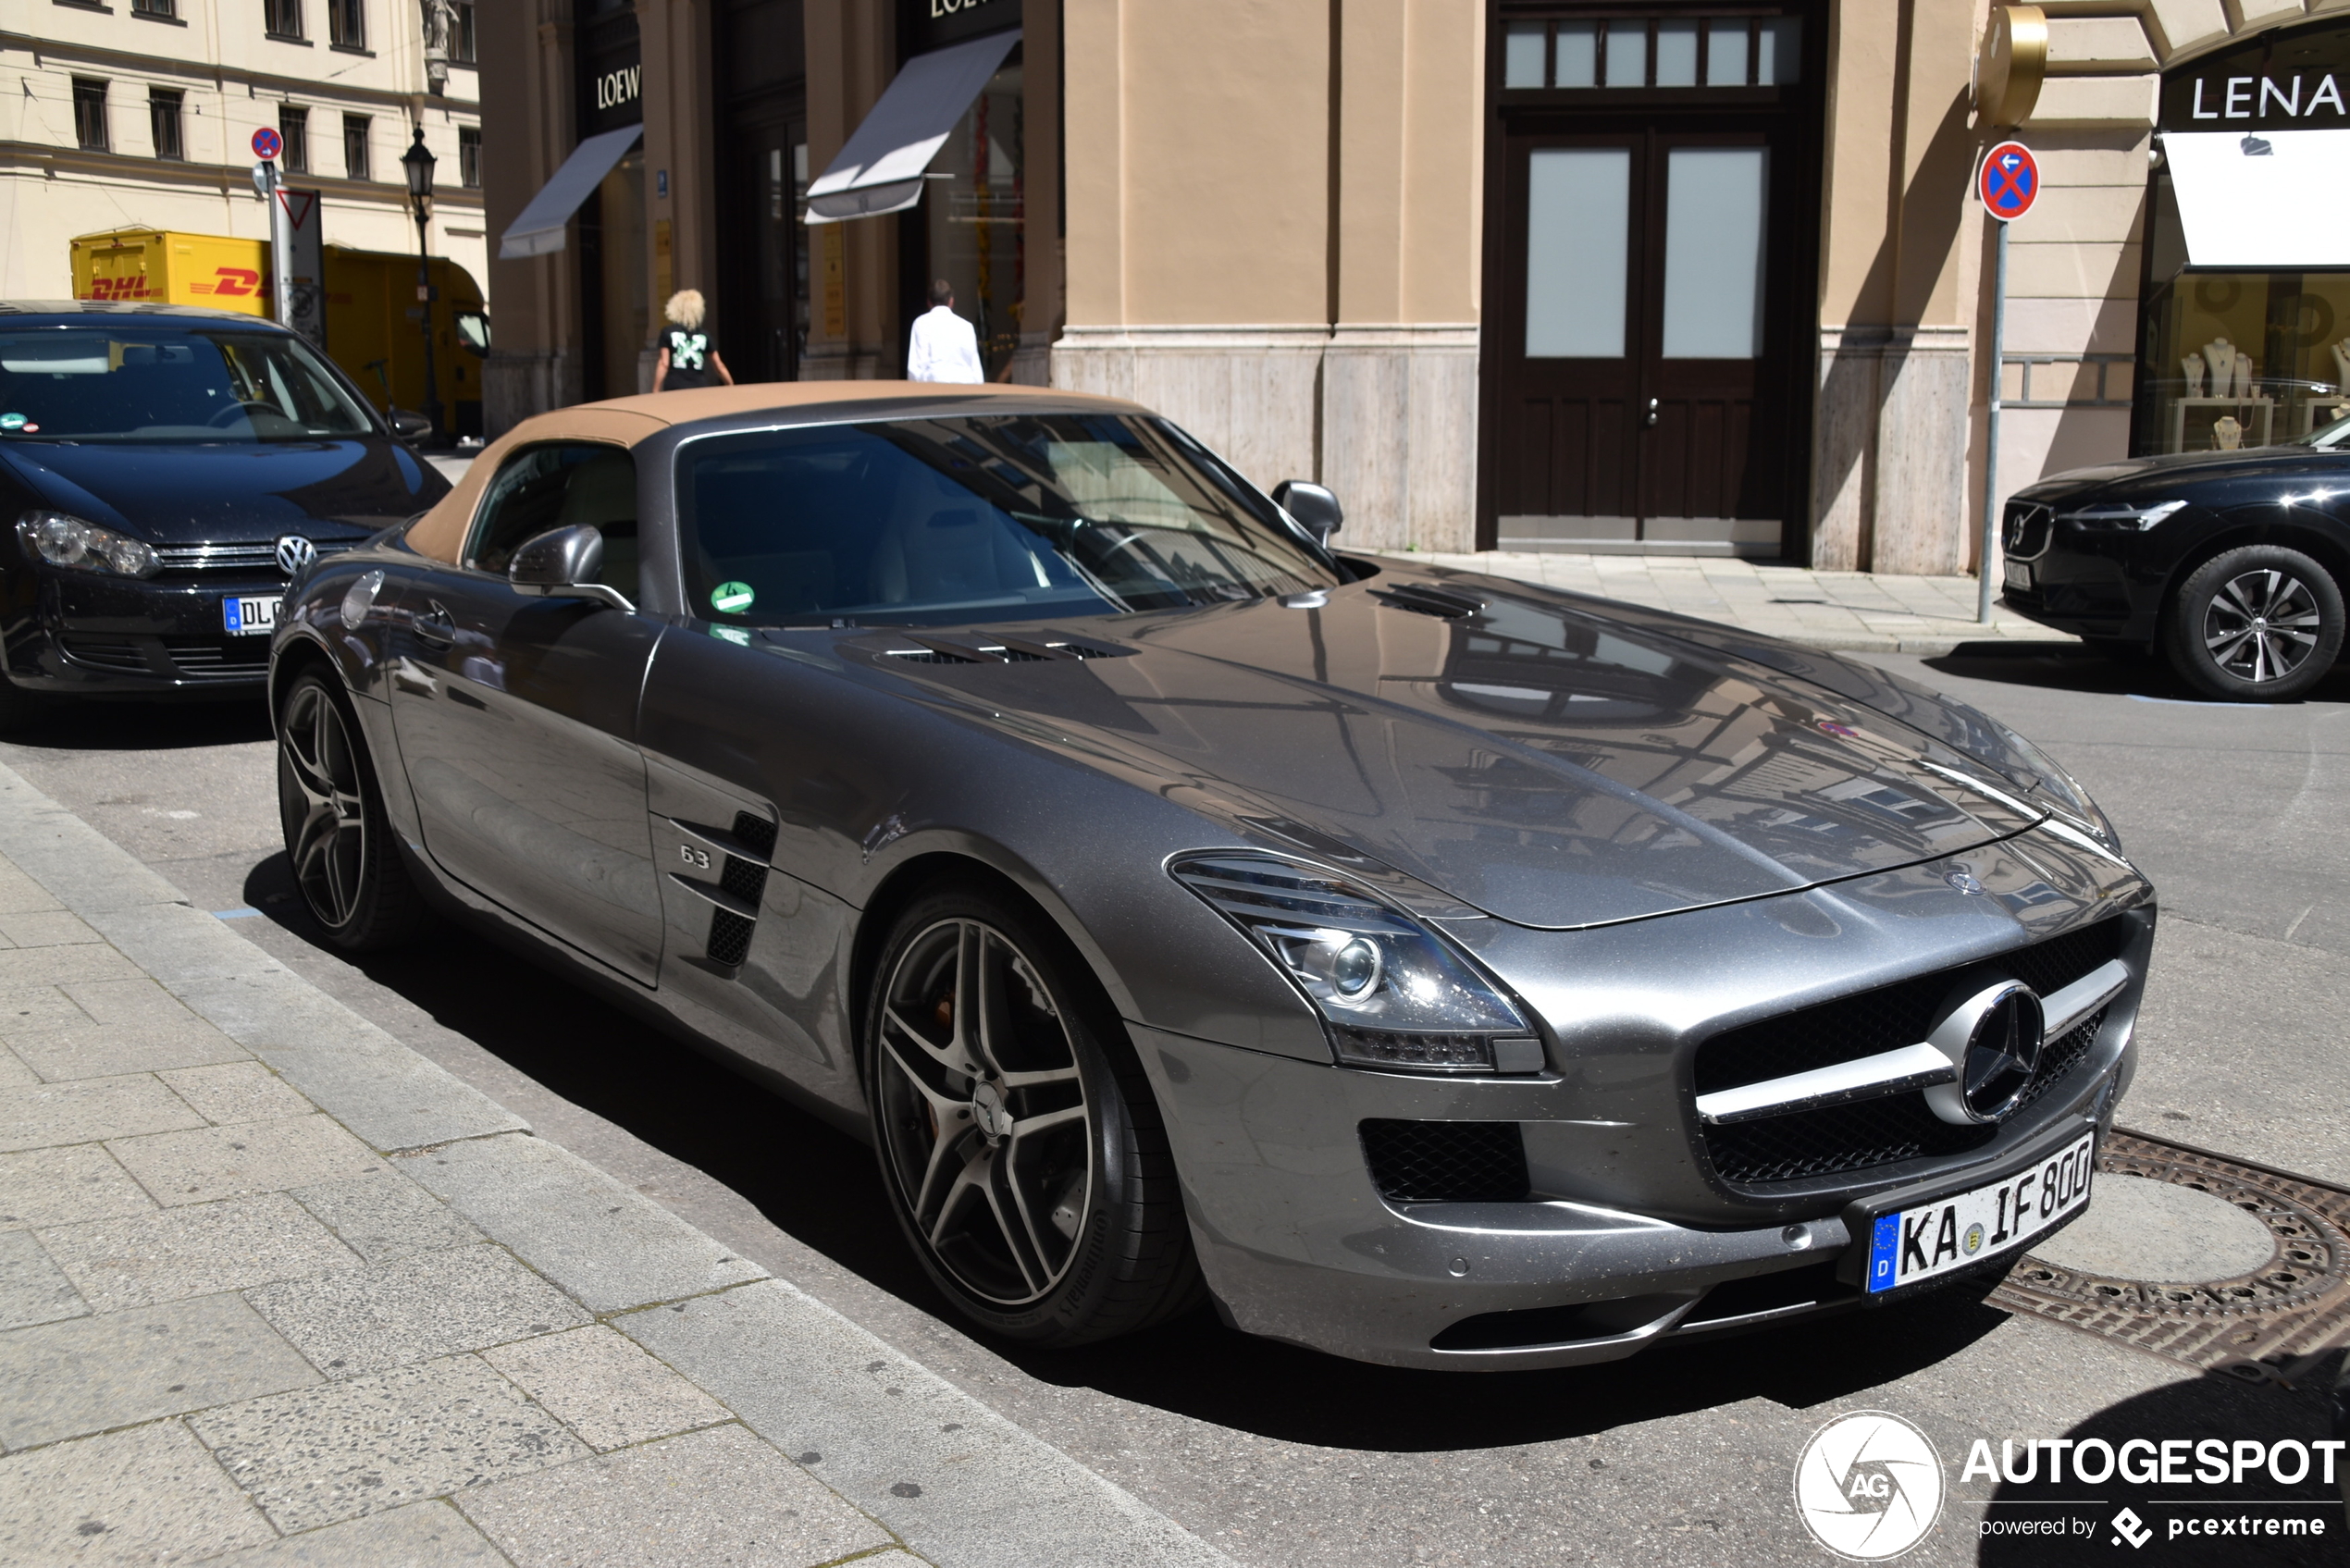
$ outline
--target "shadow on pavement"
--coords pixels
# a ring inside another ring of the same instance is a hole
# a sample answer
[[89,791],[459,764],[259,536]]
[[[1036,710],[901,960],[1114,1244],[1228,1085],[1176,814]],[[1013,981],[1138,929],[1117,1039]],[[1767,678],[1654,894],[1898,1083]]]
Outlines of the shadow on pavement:
[[53,701],[35,710],[21,727],[5,737],[7,743],[37,750],[88,751],[195,748],[272,739],[270,711],[259,696],[168,702],[124,701],[88,698]]
[[[1950,653],[1923,659],[1926,668],[1957,677],[2091,693],[2126,696],[2157,702],[2203,706],[2236,706],[2208,698],[2178,677],[2164,661],[2154,657],[2114,657],[2079,645],[1984,641],[1959,644]],[[2297,702],[2306,703],[2350,703],[2350,669],[2340,663]]]
[[[2321,1462],[2312,1455],[2308,1476],[2298,1484],[2280,1485],[2264,1469],[2248,1475],[2244,1484],[2207,1484],[2194,1479],[2200,1458],[2192,1447],[2177,1451],[2186,1481],[2174,1484],[2133,1484],[2115,1475],[2101,1484],[2080,1482],[2068,1464],[2062,1483],[2050,1483],[2046,1463],[2033,1480],[2018,1483],[1958,1480],[1964,1456],[1944,1453],[1956,1498],[1992,1498],[1991,1522],[2067,1516],[2075,1533],[2063,1536],[1984,1536],[1977,1561],[1993,1565],[2069,1564],[2115,1554],[2116,1517],[2127,1507],[2154,1534],[2142,1544],[2163,1562],[2220,1565],[2340,1563],[2344,1561],[2345,1510],[2340,1486],[2324,1484]],[[2287,1438],[2306,1444],[2331,1437],[2329,1399],[2321,1378],[2291,1391],[2256,1386],[2217,1373],[2173,1383],[2116,1404],[2061,1434],[2018,1432],[2015,1438],[2060,1436],[2079,1441],[2101,1439],[2117,1451],[2131,1439],[2187,1441],[2257,1442],[2268,1449]],[[2271,1517],[2324,1523],[2324,1534],[2296,1537],[2266,1534]],[[2233,1534],[2171,1536],[2175,1523],[2235,1519]],[[2025,1458],[2018,1452],[2014,1468],[2026,1471]]]

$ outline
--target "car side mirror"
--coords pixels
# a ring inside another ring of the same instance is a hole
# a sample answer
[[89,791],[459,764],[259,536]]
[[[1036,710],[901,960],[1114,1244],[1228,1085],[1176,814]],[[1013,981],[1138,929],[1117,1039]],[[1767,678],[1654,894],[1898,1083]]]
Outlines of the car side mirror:
[[595,525],[581,524],[553,529],[532,537],[515,549],[510,560],[508,581],[517,592],[535,596],[583,598],[625,611],[634,611],[633,604],[614,589],[593,580],[601,569],[605,541]]
[[404,440],[421,440],[430,436],[434,429],[431,420],[422,414],[394,407],[388,410],[388,421],[395,436]]
[[1332,491],[1318,484],[1291,479],[1282,483],[1273,491],[1272,500],[1327,548],[1330,536],[1339,530],[1343,521],[1342,508]]

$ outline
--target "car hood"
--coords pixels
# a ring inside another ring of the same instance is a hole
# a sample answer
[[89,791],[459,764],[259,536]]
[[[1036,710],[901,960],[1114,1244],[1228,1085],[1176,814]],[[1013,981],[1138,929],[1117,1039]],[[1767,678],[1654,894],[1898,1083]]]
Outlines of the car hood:
[[2054,502],[2109,488],[2124,494],[2187,482],[2221,484],[2244,478],[2280,478],[2306,472],[2339,477],[2350,464],[2350,455],[2295,446],[2279,446],[2231,451],[2182,452],[2120,461],[2056,474],[2014,493],[2017,500]]
[[1317,857],[1368,857],[1492,916],[1537,928],[1580,927],[1768,895],[1951,855],[2022,831],[2045,816],[2022,786],[1939,738],[1988,726],[1914,688],[1883,690],[1923,710],[1912,723],[1763,662],[1775,649],[1719,628],[1498,580],[1447,574],[1430,579],[1486,599],[1482,612],[1455,620],[1397,606],[1390,578],[1345,586],[1311,610],[1264,602],[1098,624],[1132,653],[1075,662],[946,663],[891,658],[873,636],[860,639],[902,678],[955,697],[968,713],[1080,759],[1124,772],[1256,836]]
[[408,518],[436,501],[450,488],[438,472],[390,438],[367,438],[328,441],[150,445],[125,443],[13,442],[0,449],[0,460],[45,504],[164,546],[261,541],[291,531],[312,532],[321,538],[364,537]]

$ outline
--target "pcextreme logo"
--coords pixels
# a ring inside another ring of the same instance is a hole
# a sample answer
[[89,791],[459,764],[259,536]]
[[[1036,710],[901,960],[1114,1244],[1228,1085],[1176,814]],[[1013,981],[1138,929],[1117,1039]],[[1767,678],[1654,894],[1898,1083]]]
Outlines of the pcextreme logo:
[[1872,1562],[1893,1558],[1911,1549],[1935,1526],[1944,1501],[1944,1474],[1938,1454],[1923,1432],[1905,1419],[1886,1413],[1869,1411],[1840,1416],[1818,1429],[1802,1451],[1796,1470],[1795,1491],[1799,1513],[1814,1538],[1829,1550],[1850,1561]]

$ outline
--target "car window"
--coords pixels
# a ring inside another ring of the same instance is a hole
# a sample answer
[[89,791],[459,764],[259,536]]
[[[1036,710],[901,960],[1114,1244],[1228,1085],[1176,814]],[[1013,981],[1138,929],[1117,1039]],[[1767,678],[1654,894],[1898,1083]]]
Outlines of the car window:
[[974,416],[827,426],[703,439],[681,453],[679,503],[689,612],[722,622],[769,625],[828,618],[886,623],[965,622],[1131,612],[1260,598],[1335,586],[1338,574],[1259,497],[1254,496],[1171,426],[1144,417],[1073,414]]
[[638,554],[636,473],[633,458],[625,449],[601,443],[548,443],[512,453],[487,488],[465,556],[469,565],[503,575],[517,547],[553,528],[587,524],[598,527],[605,543],[600,580],[633,600],[638,597]]
[[236,442],[313,439],[373,434],[375,421],[304,342],[289,335],[231,329],[192,330],[141,324],[30,328],[0,333],[0,440]]

